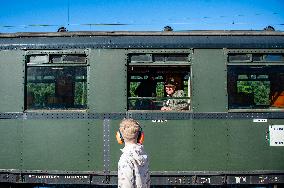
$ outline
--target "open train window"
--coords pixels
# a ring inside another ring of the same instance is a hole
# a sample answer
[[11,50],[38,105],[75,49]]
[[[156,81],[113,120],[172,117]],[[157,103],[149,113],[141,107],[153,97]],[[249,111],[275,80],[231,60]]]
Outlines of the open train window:
[[86,54],[73,55],[63,54],[59,54],[57,55],[34,55],[27,57],[26,72],[26,80],[25,89],[26,93],[25,98],[25,110],[50,109],[87,109],[87,71]]
[[229,109],[284,109],[284,66],[276,65],[228,65],[228,85],[229,105]]
[[[190,110],[190,68],[188,60],[188,54],[135,54],[130,56],[128,64],[128,110],[175,110],[173,111]],[[171,87],[175,89],[174,93],[170,94],[166,90],[165,84],[168,88]]]

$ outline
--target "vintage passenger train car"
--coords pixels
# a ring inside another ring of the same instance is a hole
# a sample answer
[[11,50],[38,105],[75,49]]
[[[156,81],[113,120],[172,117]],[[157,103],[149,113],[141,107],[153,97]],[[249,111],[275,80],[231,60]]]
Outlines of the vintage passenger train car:
[[[249,184],[277,185],[284,183],[284,56],[284,33],[277,31],[198,31],[180,32],[167,31],[163,32],[77,32],[0,34],[0,148],[0,183],[5,184],[71,184],[116,185],[117,179],[116,174],[121,145],[116,144],[115,134],[120,121],[126,117],[132,117],[140,122],[145,133],[145,149],[150,155],[151,185],[226,185]],[[188,104],[187,109],[166,111],[160,110],[169,99],[164,90],[164,83],[173,78],[178,90],[184,90],[185,96],[173,100],[183,100]]]

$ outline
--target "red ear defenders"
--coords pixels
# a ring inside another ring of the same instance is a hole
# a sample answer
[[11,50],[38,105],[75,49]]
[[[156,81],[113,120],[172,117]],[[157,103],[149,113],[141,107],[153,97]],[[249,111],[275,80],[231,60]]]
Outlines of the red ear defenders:
[[[142,144],[143,144],[144,140],[144,131],[143,133],[141,126],[138,132],[137,143]],[[122,134],[120,130],[118,130],[116,134],[116,137],[117,141],[119,144],[123,144],[124,142],[124,140]]]

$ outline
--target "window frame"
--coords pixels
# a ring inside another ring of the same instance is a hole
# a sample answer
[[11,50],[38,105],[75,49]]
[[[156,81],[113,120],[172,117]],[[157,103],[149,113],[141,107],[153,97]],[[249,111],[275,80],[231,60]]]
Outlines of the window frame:
[[[257,54],[258,55],[282,54],[284,57],[284,49],[224,49],[224,53],[227,57],[227,60],[226,69],[229,70],[229,66],[279,66],[283,66],[284,68],[284,59],[281,61],[264,61],[266,60],[258,61],[253,61],[253,55]],[[228,112],[279,112],[283,112],[284,108],[267,108],[263,109],[259,108],[250,109],[242,108],[230,108],[230,102],[229,97],[230,99],[229,86],[229,72],[227,71],[227,83],[228,108]],[[229,55],[232,54],[251,54],[251,61],[229,61]]]
[[[167,112],[157,109],[154,110],[150,109],[143,110],[139,109],[129,109],[129,98],[134,98],[128,95],[130,91],[130,81],[131,83],[129,72],[129,67],[146,67],[150,68],[149,70],[152,68],[156,68],[160,67],[167,68],[180,66],[185,68],[188,69],[188,76],[189,74],[188,84],[186,87],[190,86],[187,90],[187,97],[185,97],[189,102],[189,109],[180,111],[175,110],[169,111],[172,112],[180,112],[185,113],[192,112],[191,101],[192,95],[191,97],[192,91],[192,69],[191,60],[193,52],[193,49],[174,49],[176,50],[168,49],[164,49],[160,50],[154,49],[148,49],[144,50],[136,49],[130,49],[132,50],[128,50],[127,57],[127,97],[127,111],[132,112],[153,112],[157,113],[162,112],[160,113]],[[154,55],[156,55],[157,54],[166,54],[164,55],[173,54],[187,54],[187,61],[154,61]],[[131,58],[130,58],[132,54],[148,54],[148,56],[152,58],[151,61],[131,61]],[[156,98],[158,97],[153,97]]]
[[[34,50],[26,51],[25,53],[24,72],[25,70],[24,76],[25,74],[24,83],[24,112],[43,111],[50,111],[54,112],[58,111],[69,112],[67,111],[74,112],[85,112],[88,110],[89,94],[89,69],[90,65],[89,56],[89,51],[88,49],[80,50],[82,49],[77,49],[75,50]],[[28,68],[30,67],[86,67],[86,101],[86,107],[84,108],[71,108],[67,109],[61,108],[48,109],[44,108],[36,109],[28,109],[27,104],[27,99],[28,95],[27,90],[27,86]],[[51,62],[51,57],[55,55],[62,56],[70,55],[72,56],[74,55],[85,56],[85,61],[84,63],[80,62],[65,62],[55,63]],[[29,64],[28,62],[30,57],[34,56],[44,56],[48,57],[49,61],[50,62],[38,63],[33,63]]]

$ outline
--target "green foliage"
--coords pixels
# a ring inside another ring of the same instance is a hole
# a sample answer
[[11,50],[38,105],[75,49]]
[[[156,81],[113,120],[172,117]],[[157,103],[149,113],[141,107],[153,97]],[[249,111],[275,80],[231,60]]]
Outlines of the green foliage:
[[248,94],[253,94],[254,96],[254,103],[257,105],[269,105],[269,100],[270,86],[270,82],[268,81],[238,81],[237,88],[238,86],[238,92],[240,92]]
[[141,82],[130,82],[130,89],[129,93],[130,91],[130,96],[133,97],[137,97],[136,93],[135,95],[135,90],[136,90],[140,83]]
[[158,82],[156,87],[156,91],[157,97],[164,97],[164,83],[162,82]]
[[[55,96],[55,83],[28,83],[27,86],[27,95],[33,95],[33,105],[34,107],[45,108],[47,107],[47,98],[50,97]],[[87,102],[87,84],[84,82],[76,82],[75,85],[74,107],[86,106]]]
[[[129,91],[130,97],[137,97],[137,95],[135,93],[136,90],[140,83],[141,82],[130,82],[130,89]],[[130,109],[130,110],[135,108],[135,106],[136,100],[128,100],[128,109]]]
[[34,100],[34,104],[38,106],[45,106],[46,98],[48,96],[53,96],[55,92],[55,84],[53,83],[28,83],[27,86],[27,93],[33,93]]
[[87,84],[84,82],[76,82],[75,85],[75,96],[74,101],[75,105],[80,105],[80,106],[84,105],[83,106],[87,104]]

